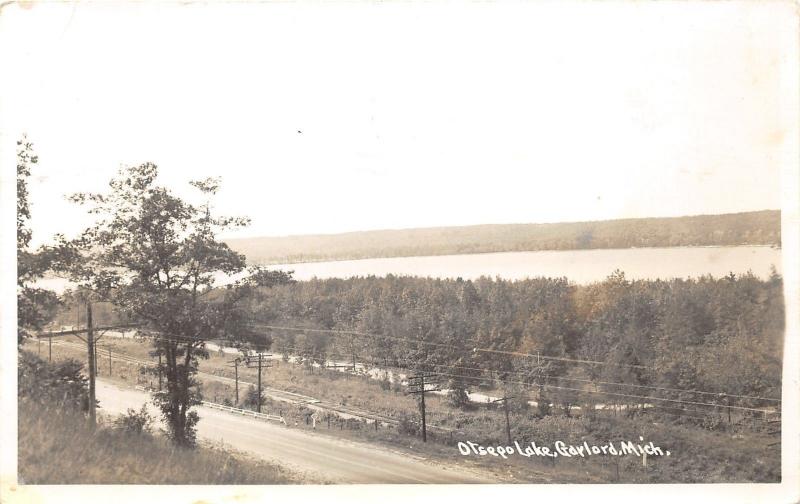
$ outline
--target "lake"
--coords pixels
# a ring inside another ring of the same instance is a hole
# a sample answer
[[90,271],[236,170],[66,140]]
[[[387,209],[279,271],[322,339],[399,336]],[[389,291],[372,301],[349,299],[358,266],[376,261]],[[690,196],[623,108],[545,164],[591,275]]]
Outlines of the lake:
[[[548,277],[565,277],[579,285],[603,280],[616,269],[622,270],[628,279],[682,278],[709,275],[720,277],[732,272],[738,275],[750,271],[762,278],[767,278],[773,265],[778,273],[782,273],[781,249],[764,246],[740,246],[736,247],[691,247],[604,249],[557,251],[512,252],[414,257],[383,258],[274,265],[270,269],[294,270],[294,278],[298,280],[317,278],[400,275],[429,277],[474,279],[482,276],[499,277],[512,280],[543,276]],[[47,279],[39,282],[40,286],[61,292],[67,284],[62,279]],[[225,283],[221,277],[217,284]]]
[[269,268],[295,270],[295,279],[365,276],[405,275],[429,277],[474,279],[482,276],[499,277],[514,280],[540,276],[551,277],[566,277],[579,285],[603,280],[616,269],[623,270],[628,279],[685,278],[709,274],[718,277],[730,273],[741,274],[750,270],[759,277],[768,278],[772,265],[780,274],[782,270],[781,249],[764,246],[741,246],[737,247],[688,247],[609,249],[556,251],[516,252],[369,259],[278,265]]

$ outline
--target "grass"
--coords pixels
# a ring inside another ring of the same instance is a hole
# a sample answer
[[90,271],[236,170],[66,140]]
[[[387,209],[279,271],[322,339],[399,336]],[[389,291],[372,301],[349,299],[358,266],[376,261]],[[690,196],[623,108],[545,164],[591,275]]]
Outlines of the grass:
[[282,468],[250,458],[245,454],[231,452],[218,447],[200,446],[194,449],[183,449],[172,446],[161,435],[131,434],[100,424],[96,430],[92,431],[81,413],[60,409],[43,409],[39,404],[26,399],[19,399],[19,430],[18,453],[20,481],[26,484],[274,484],[297,483],[292,475]]

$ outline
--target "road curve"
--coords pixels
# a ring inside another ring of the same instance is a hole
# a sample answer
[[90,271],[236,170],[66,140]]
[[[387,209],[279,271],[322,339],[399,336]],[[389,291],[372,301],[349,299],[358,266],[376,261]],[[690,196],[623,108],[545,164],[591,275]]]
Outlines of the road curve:
[[[444,467],[407,454],[402,454],[369,444],[317,435],[277,424],[262,421],[204,407],[197,407],[201,420],[198,425],[198,437],[207,441],[221,442],[234,448],[305,474],[310,482],[351,483],[410,483],[414,484],[433,483],[497,483],[490,475],[481,475],[456,466]],[[130,408],[138,409],[150,400],[150,396],[143,392],[118,386],[107,381],[97,380],[96,391],[102,411],[112,415],[119,414]],[[149,407],[154,415],[154,407],[150,403]]]

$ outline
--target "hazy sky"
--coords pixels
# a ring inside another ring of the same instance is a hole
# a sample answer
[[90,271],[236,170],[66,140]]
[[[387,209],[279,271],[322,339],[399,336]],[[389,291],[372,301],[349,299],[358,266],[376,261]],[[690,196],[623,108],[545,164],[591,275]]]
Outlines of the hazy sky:
[[252,216],[254,224],[238,236],[325,233],[368,229],[515,222],[545,222],[730,212],[780,207],[780,150],[786,137],[780,90],[796,64],[780,52],[793,21],[782,9],[759,8],[759,3],[552,3],[308,3],[289,4],[145,5],[60,4],[8,5],[0,17],[0,51],[5,67],[0,118],[6,150],[22,130],[27,132],[41,158],[31,185],[36,243],[85,223],[84,212],[62,198],[66,192],[103,189],[120,164],[158,163],[164,183],[182,189],[188,179],[222,175],[218,211]]

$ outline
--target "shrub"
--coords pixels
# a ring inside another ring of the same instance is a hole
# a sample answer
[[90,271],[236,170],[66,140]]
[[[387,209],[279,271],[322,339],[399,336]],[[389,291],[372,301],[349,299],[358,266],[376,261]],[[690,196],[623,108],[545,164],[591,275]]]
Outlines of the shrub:
[[[259,396],[258,391],[255,386],[250,386],[248,390],[242,403],[243,406],[248,409],[256,410],[258,405],[258,400]],[[265,398],[262,390],[261,399],[261,403],[262,407],[265,403]]]
[[140,435],[151,433],[151,429],[155,419],[149,414],[145,403],[138,412],[130,407],[126,413],[117,417],[114,422],[114,427],[128,434]]
[[83,365],[73,359],[54,363],[48,363],[32,353],[25,351],[21,351],[19,356],[18,375],[18,397],[28,399],[51,406],[62,406],[82,411],[88,411],[88,390],[87,379],[81,374]]
[[407,415],[403,414],[399,419],[398,430],[399,433],[407,435],[416,435],[419,429],[419,424],[413,419]]
[[548,416],[552,414],[552,408],[550,402],[550,398],[543,394],[539,394],[537,401],[538,416],[543,417]]
[[451,388],[447,395],[447,401],[450,406],[461,409],[469,409],[473,406],[470,400],[466,391],[463,387],[455,387]]

